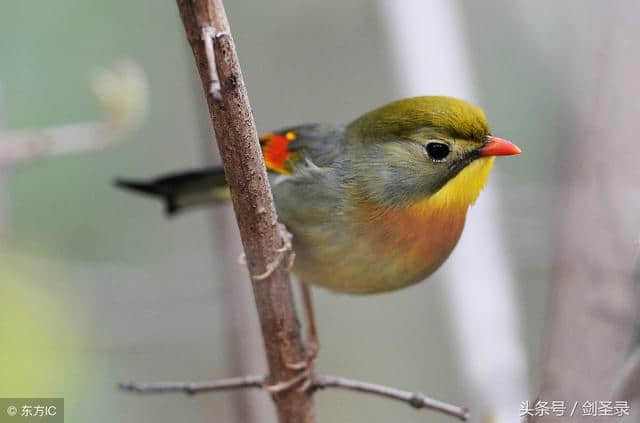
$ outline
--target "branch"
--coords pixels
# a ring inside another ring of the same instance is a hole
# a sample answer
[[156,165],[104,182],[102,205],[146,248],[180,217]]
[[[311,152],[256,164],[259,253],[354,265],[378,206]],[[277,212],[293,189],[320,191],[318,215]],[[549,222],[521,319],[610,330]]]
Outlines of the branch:
[[266,376],[253,376],[249,376],[215,380],[216,381],[196,382],[169,382],[147,383],[138,383],[132,382],[119,384],[119,388],[125,391],[144,394],[167,393],[184,393],[190,395],[202,393],[249,388],[264,388],[266,383]]
[[145,74],[138,65],[130,61],[119,63],[114,69],[100,69],[95,71],[91,78],[91,88],[103,111],[103,118],[98,121],[57,125],[44,128],[6,131],[0,127],[0,166],[7,166],[42,157],[73,153],[104,148],[125,138],[123,137],[141,124],[146,115],[148,99],[148,85]]
[[326,375],[318,375],[314,377],[311,387],[313,389],[336,388],[370,394],[380,396],[399,401],[404,402],[417,409],[424,408],[440,412],[444,414],[459,418],[461,420],[466,421],[469,417],[469,412],[467,408],[460,407],[430,398],[420,393],[416,393],[376,384],[354,380],[336,376]]
[[[417,409],[423,408],[439,412],[466,421],[469,417],[468,409],[460,407],[430,398],[420,393],[415,393],[381,385],[328,375],[314,375],[309,386],[309,392],[312,393],[319,389],[335,388],[375,395],[403,402]],[[184,393],[190,395],[213,392],[239,389],[252,388],[268,389],[266,376],[253,376],[230,378],[204,382],[171,382],[149,383],[133,383],[120,384],[120,389],[131,392],[144,394],[167,393]]]
[[[263,159],[259,146],[258,137],[225,11],[221,0],[177,0],[178,6],[187,37],[192,49],[206,98],[232,199],[249,270],[252,275],[265,276],[262,280],[251,279],[253,291],[262,331],[271,381],[273,386],[296,377],[296,372],[286,365],[302,361],[305,353],[299,324],[295,311],[292,292],[285,261],[280,259],[279,250],[283,244]],[[291,389],[278,392],[273,395],[281,423],[290,422],[310,423],[314,421],[311,394]]]

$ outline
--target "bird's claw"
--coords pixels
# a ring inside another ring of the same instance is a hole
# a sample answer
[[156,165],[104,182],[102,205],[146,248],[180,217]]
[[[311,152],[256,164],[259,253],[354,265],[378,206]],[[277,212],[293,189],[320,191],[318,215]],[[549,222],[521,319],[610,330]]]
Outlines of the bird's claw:
[[305,392],[313,385],[313,374],[315,362],[319,349],[319,346],[317,342],[311,341],[312,342],[307,342],[306,355],[302,360],[295,362],[285,362],[284,365],[288,370],[301,372],[288,380],[265,386],[265,389],[272,394],[282,392],[292,388],[298,384],[301,385],[295,390],[298,392]]
[[297,384],[302,383],[300,387],[296,390],[299,392],[305,392],[312,383],[312,372],[310,368],[307,368],[302,371],[290,379],[273,384],[265,386],[265,390],[272,394],[282,393],[280,392],[286,391],[292,388]]
[[274,251],[278,254],[274,260],[267,264],[265,272],[257,275],[252,275],[252,279],[258,281],[267,279],[277,268],[286,257],[287,259],[287,270],[291,269],[292,266],[295,259],[295,254],[292,249],[292,235],[289,233],[284,225],[278,223],[278,228],[283,245]]

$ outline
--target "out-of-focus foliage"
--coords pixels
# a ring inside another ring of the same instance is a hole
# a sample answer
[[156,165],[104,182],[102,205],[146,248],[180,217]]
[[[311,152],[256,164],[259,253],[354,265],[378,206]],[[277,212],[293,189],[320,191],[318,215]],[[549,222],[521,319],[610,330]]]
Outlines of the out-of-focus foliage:
[[[77,399],[83,395],[83,386],[88,383],[86,370],[89,365],[86,355],[82,353],[82,345],[91,345],[90,335],[87,331],[86,311],[81,304],[65,304],[65,293],[56,292],[54,288],[46,284],[47,280],[61,276],[55,272],[45,275],[27,269],[24,265],[24,257],[20,258],[15,255],[0,251],[0,258],[3,263],[0,273],[0,362],[0,396],[7,397],[68,397],[67,405],[73,407]],[[18,261],[21,265],[15,266]]]

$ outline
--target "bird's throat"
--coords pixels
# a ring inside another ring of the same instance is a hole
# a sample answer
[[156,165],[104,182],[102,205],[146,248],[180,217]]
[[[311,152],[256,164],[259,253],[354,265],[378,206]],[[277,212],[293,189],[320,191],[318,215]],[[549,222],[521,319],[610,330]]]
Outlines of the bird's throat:
[[429,214],[438,209],[450,212],[454,214],[460,212],[466,213],[469,206],[475,203],[478,196],[486,184],[494,162],[495,157],[482,157],[472,162],[462,170],[435,193],[428,197],[415,203],[412,207],[418,212],[422,211]]

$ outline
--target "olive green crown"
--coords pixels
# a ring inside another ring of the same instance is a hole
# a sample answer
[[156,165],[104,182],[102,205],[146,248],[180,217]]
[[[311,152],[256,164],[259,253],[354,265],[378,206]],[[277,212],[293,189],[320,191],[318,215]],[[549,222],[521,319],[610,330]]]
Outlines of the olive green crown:
[[481,109],[467,102],[455,98],[443,96],[419,96],[400,100],[389,103],[365,114],[348,125],[347,130],[348,139],[369,140],[376,140],[395,139],[405,137],[419,130],[433,131],[434,137],[453,138],[471,140],[482,142],[490,132],[487,120]]

